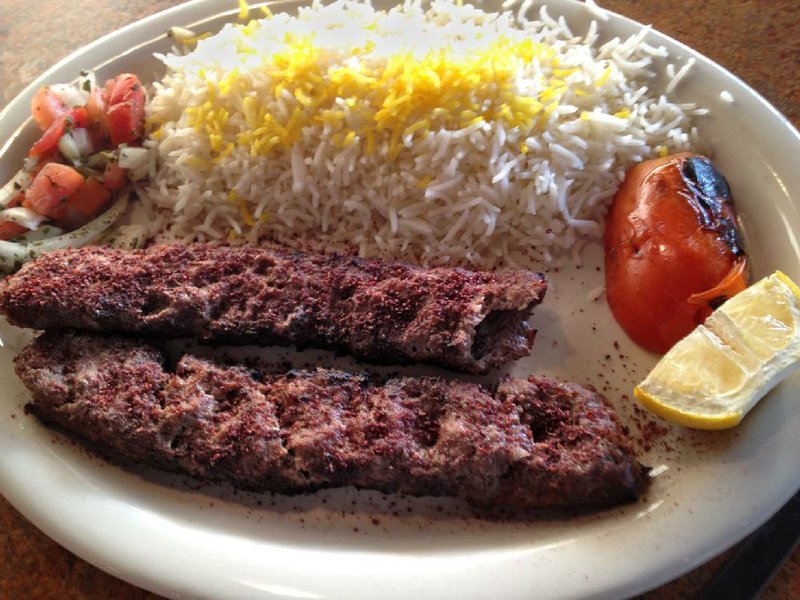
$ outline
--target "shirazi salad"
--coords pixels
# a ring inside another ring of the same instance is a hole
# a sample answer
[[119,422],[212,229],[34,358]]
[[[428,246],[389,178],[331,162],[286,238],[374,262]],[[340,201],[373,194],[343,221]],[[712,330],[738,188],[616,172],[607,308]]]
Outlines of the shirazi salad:
[[144,135],[145,88],[134,74],[122,73],[98,87],[93,71],[82,71],[76,84],[58,84],[39,88],[31,103],[32,117],[43,133],[29,150],[23,166],[0,190],[0,270],[12,270],[42,252],[59,248],[81,246],[98,239],[127,208],[127,183],[147,175],[149,151],[141,146]]

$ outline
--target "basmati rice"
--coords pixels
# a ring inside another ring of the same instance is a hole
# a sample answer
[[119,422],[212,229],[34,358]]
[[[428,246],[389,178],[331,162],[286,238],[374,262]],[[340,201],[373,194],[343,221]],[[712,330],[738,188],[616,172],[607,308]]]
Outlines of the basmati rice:
[[[340,0],[301,9],[296,16],[277,14],[242,25],[228,25],[217,35],[198,40],[192,53],[162,56],[168,74],[156,85],[147,109],[150,141],[157,158],[139,195],[153,210],[152,233],[161,239],[255,243],[264,238],[327,250],[353,248],[361,255],[405,259],[425,264],[460,264],[483,268],[548,262],[575,255],[575,247],[601,235],[604,213],[627,168],[645,158],[692,149],[695,133],[690,120],[704,110],[652,94],[643,83],[655,58],[664,58],[667,50],[646,44],[647,29],[627,40],[614,39],[597,48],[597,24],[593,22],[585,37],[575,37],[562,16],[554,20],[543,6],[534,20],[527,11],[492,13],[445,0],[433,0],[428,7],[410,1],[384,13],[364,1]],[[673,87],[688,73],[689,63],[677,70]],[[590,1],[589,8],[598,16],[605,15]]]

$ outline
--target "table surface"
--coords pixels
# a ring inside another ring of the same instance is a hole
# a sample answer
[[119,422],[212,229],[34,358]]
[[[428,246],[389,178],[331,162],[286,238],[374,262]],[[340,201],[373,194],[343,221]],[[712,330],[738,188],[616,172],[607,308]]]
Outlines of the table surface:
[[[796,126],[800,128],[800,34],[800,0],[658,0],[598,0],[602,6],[643,22],[695,48],[738,76],[764,96]],[[2,0],[0,11],[0,109],[4,106],[32,80],[58,60],[100,36],[153,13],[179,3],[173,0],[72,0],[66,9],[59,0]],[[0,600],[59,598],[63,600],[110,598],[121,600],[156,600],[157,596],[121,581],[95,568],[59,546],[39,531],[0,496]],[[686,575],[640,597],[649,600],[693,598],[733,552],[734,548]],[[800,598],[800,552],[798,548],[763,593],[761,598],[769,600]],[[235,6],[235,1],[230,0],[219,4]]]

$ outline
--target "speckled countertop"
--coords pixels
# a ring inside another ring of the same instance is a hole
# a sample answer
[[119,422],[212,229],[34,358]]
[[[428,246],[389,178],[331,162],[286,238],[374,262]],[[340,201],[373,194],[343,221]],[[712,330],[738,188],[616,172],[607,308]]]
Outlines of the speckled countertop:
[[[693,47],[731,71],[763,95],[797,127],[800,120],[800,0],[599,0],[600,5],[645,23],[651,23],[658,29]],[[54,0],[2,0],[0,8],[0,109],[31,81],[59,59],[106,33],[178,3],[170,0],[74,0],[68,4]],[[0,600],[88,599],[149,600],[158,597],[108,575],[71,554],[41,533],[0,496]],[[681,578],[643,596],[646,600],[660,600],[694,597],[731,554],[732,550]],[[800,599],[800,553],[798,549],[761,596],[768,600]],[[221,8],[233,8],[235,1],[220,2]]]

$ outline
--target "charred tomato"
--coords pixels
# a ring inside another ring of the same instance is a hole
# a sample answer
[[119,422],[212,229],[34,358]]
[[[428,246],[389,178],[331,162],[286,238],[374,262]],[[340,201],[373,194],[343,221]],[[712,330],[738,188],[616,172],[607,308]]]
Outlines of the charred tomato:
[[747,286],[748,269],[728,184],[708,158],[688,153],[642,162],[628,172],[612,203],[605,231],[605,271],[607,298],[612,314],[632,340],[647,350],[663,353],[707,318],[718,305]]

